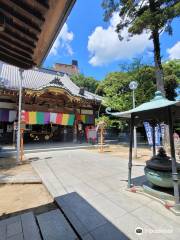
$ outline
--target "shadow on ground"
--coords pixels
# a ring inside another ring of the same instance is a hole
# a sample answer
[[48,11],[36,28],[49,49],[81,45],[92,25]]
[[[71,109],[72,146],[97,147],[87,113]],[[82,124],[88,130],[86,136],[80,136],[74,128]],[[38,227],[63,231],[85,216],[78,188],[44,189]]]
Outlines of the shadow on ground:
[[71,224],[82,240],[85,236],[89,235],[89,239],[93,239],[98,240],[102,239],[105,240],[125,240],[130,239],[106,218],[98,211],[76,192],[74,192],[62,196],[60,197],[55,198],[55,201],[60,208],[63,213]]
[[2,214],[0,217],[0,221],[3,220],[16,216],[29,212],[33,212],[34,214],[35,215],[36,215],[47,212],[52,210],[57,209],[57,207],[55,203],[53,202],[51,203],[50,203],[38,206],[39,207],[30,208],[15,212],[7,214]]
[[132,178],[132,182],[134,186],[143,186],[144,184],[149,185],[149,184],[145,175],[141,175],[143,176],[137,176],[139,177]]
[[[138,177],[132,178],[133,187],[134,186],[138,186],[143,187],[144,190],[145,188],[144,192],[161,200],[166,198],[170,200],[174,199],[174,189],[172,188],[165,188],[158,186],[155,185],[147,181],[147,179],[145,175],[143,175]],[[169,198],[167,198],[167,196],[163,194],[167,194],[171,197]],[[148,188],[148,192],[147,190]]]
[[[14,168],[18,166],[27,165],[25,164],[30,164],[31,162],[40,160],[40,158],[38,157],[34,157],[26,159],[22,161],[18,162],[17,161],[15,157],[0,157],[0,170],[6,170]],[[49,159],[52,157],[47,157],[49,158],[45,158],[45,159]]]

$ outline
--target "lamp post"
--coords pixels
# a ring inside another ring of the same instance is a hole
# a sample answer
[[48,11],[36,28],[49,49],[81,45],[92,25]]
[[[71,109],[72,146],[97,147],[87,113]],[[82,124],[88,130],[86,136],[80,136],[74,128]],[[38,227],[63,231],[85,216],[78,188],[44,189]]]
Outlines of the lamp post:
[[[137,89],[138,85],[139,84],[135,81],[131,81],[129,85],[129,87],[132,91],[133,104],[133,108],[135,108],[135,90]],[[137,137],[136,130],[136,126],[134,126],[134,157],[137,158]]]
[[19,85],[19,96],[18,111],[18,123],[17,138],[17,145],[16,160],[18,164],[20,161],[20,155],[21,139],[21,114],[22,98],[22,89],[23,73],[23,69],[19,69],[20,78]]

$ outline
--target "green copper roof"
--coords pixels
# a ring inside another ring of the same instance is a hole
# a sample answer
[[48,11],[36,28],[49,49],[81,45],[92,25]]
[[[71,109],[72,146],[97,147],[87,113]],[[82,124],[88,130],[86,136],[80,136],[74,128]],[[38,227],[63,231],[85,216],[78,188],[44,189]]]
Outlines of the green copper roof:
[[180,106],[180,101],[170,101],[164,97],[160,91],[156,91],[158,92],[155,92],[155,96],[151,101],[144,103],[137,107],[128,111],[122,112],[110,113],[107,109],[107,113],[112,115],[115,116],[125,118],[130,118],[132,113],[137,113],[141,112],[150,111],[157,109],[163,108],[174,105]]

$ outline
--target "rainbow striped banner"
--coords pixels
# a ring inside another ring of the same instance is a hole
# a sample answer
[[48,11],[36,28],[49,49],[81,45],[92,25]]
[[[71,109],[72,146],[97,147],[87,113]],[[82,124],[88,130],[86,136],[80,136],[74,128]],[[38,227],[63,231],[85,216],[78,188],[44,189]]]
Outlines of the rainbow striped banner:
[[77,120],[81,121],[85,124],[94,124],[94,116],[92,115],[78,115]]
[[55,124],[69,126],[73,126],[75,118],[75,115],[73,114],[54,113],[46,112],[30,112],[26,111],[25,114],[25,123],[28,124],[32,125],[35,124],[42,124],[40,125],[53,123]]

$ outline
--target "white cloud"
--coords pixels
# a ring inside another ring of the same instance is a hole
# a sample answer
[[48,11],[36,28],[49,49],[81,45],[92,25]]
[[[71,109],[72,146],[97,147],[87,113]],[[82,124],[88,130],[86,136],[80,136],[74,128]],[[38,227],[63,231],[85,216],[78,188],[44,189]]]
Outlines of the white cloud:
[[53,55],[57,55],[59,50],[61,49],[65,50],[68,55],[73,55],[73,50],[70,44],[71,44],[72,40],[73,40],[74,36],[73,32],[70,32],[68,28],[68,25],[65,23],[59,34],[54,43],[50,51],[50,54]]
[[173,60],[174,59],[180,59],[180,41],[179,41],[171,48],[167,49],[167,53],[169,54],[169,59]]
[[89,36],[88,45],[88,49],[90,53],[90,58],[89,63],[94,66],[101,66],[114,61],[117,60],[125,59],[129,59],[134,57],[138,54],[140,54],[144,52],[147,48],[152,47],[152,42],[149,38],[149,34],[144,32],[140,35],[136,35],[131,38],[127,41],[128,36],[128,32],[127,29],[123,29],[122,36],[125,38],[121,41],[120,41],[116,32],[115,33],[116,26],[119,21],[119,17],[118,13],[115,13],[112,18],[110,22],[110,26],[108,28],[104,28],[101,26],[96,27],[93,33]]

